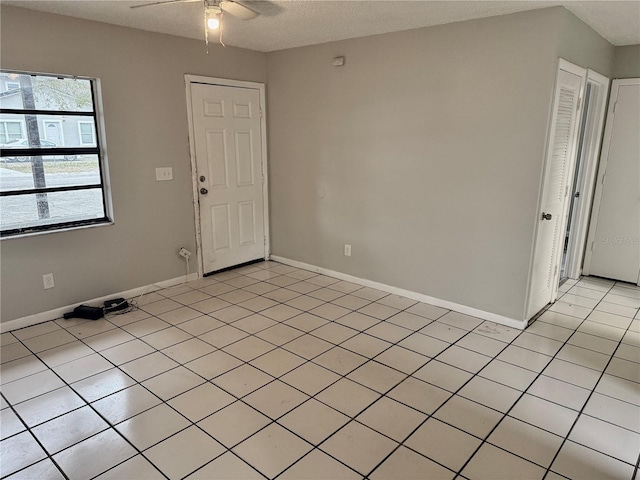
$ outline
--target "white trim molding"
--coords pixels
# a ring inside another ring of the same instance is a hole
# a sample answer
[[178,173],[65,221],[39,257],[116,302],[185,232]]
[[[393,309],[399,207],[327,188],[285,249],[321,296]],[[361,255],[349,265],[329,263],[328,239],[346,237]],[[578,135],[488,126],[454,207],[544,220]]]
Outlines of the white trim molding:
[[124,291],[66,306],[24,317],[0,323],[0,333],[2,333],[28,327],[51,320],[55,320],[63,317],[64,313],[71,311],[76,307],[80,305],[85,305],[98,306],[102,304],[107,300],[115,298],[120,298],[135,299],[137,296],[184,283],[198,279],[198,273],[193,273],[188,276],[182,276],[148,285]]
[[485,320],[521,330],[525,329],[528,323],[526,320],[518,320],[459,304],[449,301],[440,299],[423,294],[388,285],[374,281],[361,278],[316,266],[279,256],[271,255],[270,259],[280,263],[318,273],[346,281],[377,289],[388,293],[398,295],[418,301],[479,318]]

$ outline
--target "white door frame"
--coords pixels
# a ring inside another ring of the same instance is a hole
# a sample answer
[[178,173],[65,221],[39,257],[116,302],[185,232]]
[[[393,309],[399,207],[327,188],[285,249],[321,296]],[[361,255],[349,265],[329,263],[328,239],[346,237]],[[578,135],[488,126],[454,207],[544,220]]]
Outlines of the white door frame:
[[[583,108],[587,109],[583,136],[582,165],[584,173],[582,180],[578,188],[581,196],[580,203],[570,234],[570,241],[567,252],[568,260],[566,271],[568,278],[578,279],[582,273],[582,268],[585,252],[585,248],[592,204],[600,151],[602,140],[610,82],[609,78],[589,69],[587,73],[587,84],[591,86],[590,103]],[[574,176],[578,173],[574,170]]]
[[[591,215],[591,219],[597,220],[599,213],[603,190],[603,183],[606,172],[608,160],[608,154],[613,132],[613,121],[609,120],[613,118],[616,102],[610,97],[606,116],[607,120],[605,127],[604,136],[601,153]],[[583,275],[590,275],[590,270],[593,244],[595,240],[597,221],[591,221],[589,226],[587,240],[587,248],[585,254],[583,269]],[[619,79],[613,80],[611,88],[611,96],[615,93],[617,100],[618,90],[618,86],[633,85],[638,85],[640,82],[640,78],[631,78],[629,79]],[[637,280],[637,285],[640,286],[640,273]]]
[[265,237],[264,248],[264,259],[269,258],[270,252],[268,193],[268,182],[266,128],[265,83],[242,81],[186,74],[185,78],[189,136],[189,142],[191,165],[194,210],[195,214],[196,248],[198,263],[198,278],[202,278],[203,274],[202,234],[200,223],[200,212],[196,158],[195,151],[195,134],[193,120],[191,84],[196,84],[253,89],[258,90],[260,99],[260,113],[262,164],[262,170],[264,178],[263,187],[263,196],[264,206],[263,210],[264,220],[264,233]]
[[[536,215],[533,233],[533,246],[530,258],[524,313],[525,320],[530,320],[539,310],[533,311],[533,298],[532,294],[534,275],[534,266],[539,247],[538,240],[540,225],[540,216],[545,200],[545,181],[553,152],[553,135],[556,125],[556,120],[554,113],[558,84],[559,74],[561,70],[583,77],[579,92],[577,105],[578,119],[581,114],[584,100],[584,93],[586,86],[586,70],[559,57],[555,73],[555,79],[549,112],[549,117],[545,148],[545,154],[541,176],[539,180],[538,203],[536,210]],[[556,243],[556,256],[555,270],[552,281],[552,287],[549,303],[553,303],[557,299],[560,268],[562,257],[559,251],[563,241]],[[569,195],[565,195],[561,218],[559,238],[564,239],[569,202]],[[569,166],[568,178],[573,178],[576,156],[575,147],[577,143],[578,129],[572,135],[574,144]]]

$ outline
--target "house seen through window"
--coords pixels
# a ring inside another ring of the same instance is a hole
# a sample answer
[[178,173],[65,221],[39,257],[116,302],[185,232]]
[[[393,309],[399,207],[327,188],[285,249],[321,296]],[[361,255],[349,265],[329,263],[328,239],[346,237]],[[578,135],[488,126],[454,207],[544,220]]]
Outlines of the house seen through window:
[[100,145],[97,100],[97,81],[93,79],[0,71],[0,234],[4,237],[19,234],[110,222],[105,186],[105,173],[103,166],[104,145]]

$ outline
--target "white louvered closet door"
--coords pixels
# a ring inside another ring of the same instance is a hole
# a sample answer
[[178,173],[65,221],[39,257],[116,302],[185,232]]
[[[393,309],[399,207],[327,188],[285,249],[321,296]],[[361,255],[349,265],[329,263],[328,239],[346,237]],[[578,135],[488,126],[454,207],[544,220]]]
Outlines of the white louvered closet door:
[[564,232],[566,228],[568,212],[569,188],[573,176],[576,158],[579,124],[579,111],[583,89],[586,79],[586,70],[560,60],[554,95],[553,111],[549,133],[541,200],[537,221],[537,228],[527,313],[528,320],[549,303],[554,301],[557,295],[559,268],[562,255]]

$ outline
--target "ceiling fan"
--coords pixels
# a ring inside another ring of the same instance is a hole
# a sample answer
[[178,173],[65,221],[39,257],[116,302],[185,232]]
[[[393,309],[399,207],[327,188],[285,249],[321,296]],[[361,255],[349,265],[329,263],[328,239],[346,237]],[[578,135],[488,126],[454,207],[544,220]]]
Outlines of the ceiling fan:
[[257,17],[259,13],[248,7],[242,4],[232,0],[162,0],[155,2],[131,6],[132,9],[155,6],[179,3],[190,3],[199,2],[203,3],[204,8],[205,30],[205,38],[208,45],[208,31],[220,29],[220,43],[224,46],[222,39],[222,26],[221,22],[224,12],[242,20],[250,20]]

